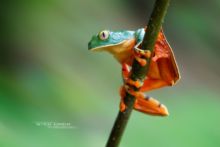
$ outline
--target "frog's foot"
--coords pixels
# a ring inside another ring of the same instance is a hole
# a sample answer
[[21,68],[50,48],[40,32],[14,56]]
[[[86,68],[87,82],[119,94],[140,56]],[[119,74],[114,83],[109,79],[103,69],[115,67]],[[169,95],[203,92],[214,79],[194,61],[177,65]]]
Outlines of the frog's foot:
[[134,105],[134,109],[140,112],[151,115],[160,116],[168,116],[169,114],[168,110],[167,110],[166,106],[165,106],[153,98],[147,96],[146,95],[144,99],[140,98],[137,97],[137,98]]
[[150,58],[151,56],[151,51],[147,50],[143,50],[137,47],[141,45],[140,44],[134,48],[134,56],[137,61],[138,61],[141,66],[145,66],[147,63],[146,59],[143,58]]
[[138,90],[134,90],[133,87],[138,88],[136,89],[140,89],[143,85],[144,83],[142,81],[138,80],[135,81],[129,78],[129,79],[126,80],[124,87],[125,91],[131,95],[137,98],[137,97],[140,98],[144,98],[144,94]]
[[132,86],[136,86],[134,87],[138,88],[142,86],[142,83],[138,81],[133,81],[129,79],[126,81],[128,83],[124,85],[122,87],[121,85],[120,91],[120,95],[121,99],[120,104],[120,111],[123,112],[124,112],[127,107],[125,103],[124,104],[124,99],[126,95],[126,92],[130,93],[129,94],[134,96],[135,97],[144,98],[144,96],[142,92],[135,91],[130,87]]
[[136,98],[139,98],[142,99],[140,98],[144,99],[145,97],[144,93],[142,92],[133,90],[129,85],[125,85],[124,88],[126,91],[128,93]]
[[134,86],[136,88],[141,88],[142,87],[144,83],[142,81],[138,80],[135,81],[129,78],[127,79],[126,79],[125,83],[125,87],[127,84],[127,87],[132,86]]

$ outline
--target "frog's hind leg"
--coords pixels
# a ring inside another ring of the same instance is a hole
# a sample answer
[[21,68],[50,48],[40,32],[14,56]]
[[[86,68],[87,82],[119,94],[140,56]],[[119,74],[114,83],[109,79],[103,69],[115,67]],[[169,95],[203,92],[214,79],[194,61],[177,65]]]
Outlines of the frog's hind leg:
[[[179,72],[172,49],[169,45],[162,30],[161,30],[159,34],[153,51],[151,56],[152,56],[150,63],[150,67],[147,75],[147,79],[144,82],[144,84],[142,88],[141,87],[141,91],[147,91],[160,88],[166,86],[171,86],[175,84],[180,78]],[[136,46],[136,50],[138,51],[140,46]],[[141,62],[139,63],[143,62],[143,61],[139,59]]]
[[173,86],[175,82],[174,79],[174,72],[172,68],[170,67],[171,65],[169,60],[165,58],[160,58],[159,60],[158,58],[156,62],[152,60],[151,63],[148,75],[147,74],[147,79],[145,80],[143,85],[140,91],[144,92],[149,91],[155,89],[156,89],[167,86]]
[[145,96],[145,94],[141,92],[137,91],[135,91],[132,89],[127,85],[121,87],[120,96],[121,94],[120,110],[121,112],[125,111],[126,107],[127,107],[125,103],[124,102],[124,98],[127,92],[131,95],[132,95],[136,98],[135,100],[134,109],[140,112],[142,112],[146,114],[152,115],[163,116],[167,116],[169,114],[167,108],[163,105],[161,104],[156,100],[154,98]]
[[151,115],[160,116],[165,116],[169,115],[167,108],[162,104],[160,104],[157,100],[153,99],[155,98],[149,97],[148,96],[143,99],[144,98],[137,98],[134,105],[134,109],[140,112]]

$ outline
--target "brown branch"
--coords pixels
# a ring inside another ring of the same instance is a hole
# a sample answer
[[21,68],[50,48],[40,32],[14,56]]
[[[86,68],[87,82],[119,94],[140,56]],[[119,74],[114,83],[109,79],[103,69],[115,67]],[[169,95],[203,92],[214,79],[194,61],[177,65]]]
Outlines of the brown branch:
[[[148,50],[152,52],[154,48],[156,40],[162,25],[170,0],[156,0],[152,14],[148,23],[148,27],[145,34],[141,47],[144,50]],[[119,112],[113,127],[107,143],[105,147],[117,147],[119,144],[122,136],[125,129],[130,116],[133,109],[134,101],[135,103],[135,98],[131,95],[127,93],[126,92],[126,96],[124,100],[127,107],[125,111],[123,112]],[[146,59],[148,64],[147,65],[143,67],[135,60],[134,61],[132,67],[131,76],[129,77],[133,80],[139,80],[143,81],[148,72],[151,59],[151,58],[147,59]],[[133,89],[137,91],[139,89]]]

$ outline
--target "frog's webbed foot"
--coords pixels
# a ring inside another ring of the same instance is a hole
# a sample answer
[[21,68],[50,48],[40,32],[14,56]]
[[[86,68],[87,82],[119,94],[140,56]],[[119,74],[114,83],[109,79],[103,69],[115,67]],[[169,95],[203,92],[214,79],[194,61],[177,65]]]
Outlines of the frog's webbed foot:
[[139,43],[138,45],[134,47],[134,56],[137,61],[138,61],[141,66],[145,66],[147,63],[146,59],[143,58],[150,58],[151,56],[151,51],[147,50],[143,50],[137,47],[141,45]]

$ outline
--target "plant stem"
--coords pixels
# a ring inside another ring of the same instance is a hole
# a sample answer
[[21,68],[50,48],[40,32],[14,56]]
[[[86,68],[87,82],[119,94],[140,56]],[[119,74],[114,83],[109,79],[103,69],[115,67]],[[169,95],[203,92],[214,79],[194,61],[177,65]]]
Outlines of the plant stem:
[[[166,13],[169,5],[170,0],[156,0],[152,14],[148,23],[148,27],[145,34],[141,47],[144,50],[149,50],[152,52],[154,48],[156,40],[160,30]],[[119,144],[122,136],[125,129],[130,116],[132,112],[135,99],[133,96],[126,93],[126,97],[124,99],[125,103],[127,107],[125,111],[123,112],[119,112],[113,127],[107,143],[105,147],[117,147]],[[143,67],[135,60],[134,61],[132,67],[131,76],[129,77],[133,80],[139,80],[143,81],[148,72],[151,59],[151,58],[147,59],[146,59],[148,64],[147,65]],[[137,91],[139,89],[133,89]]]

